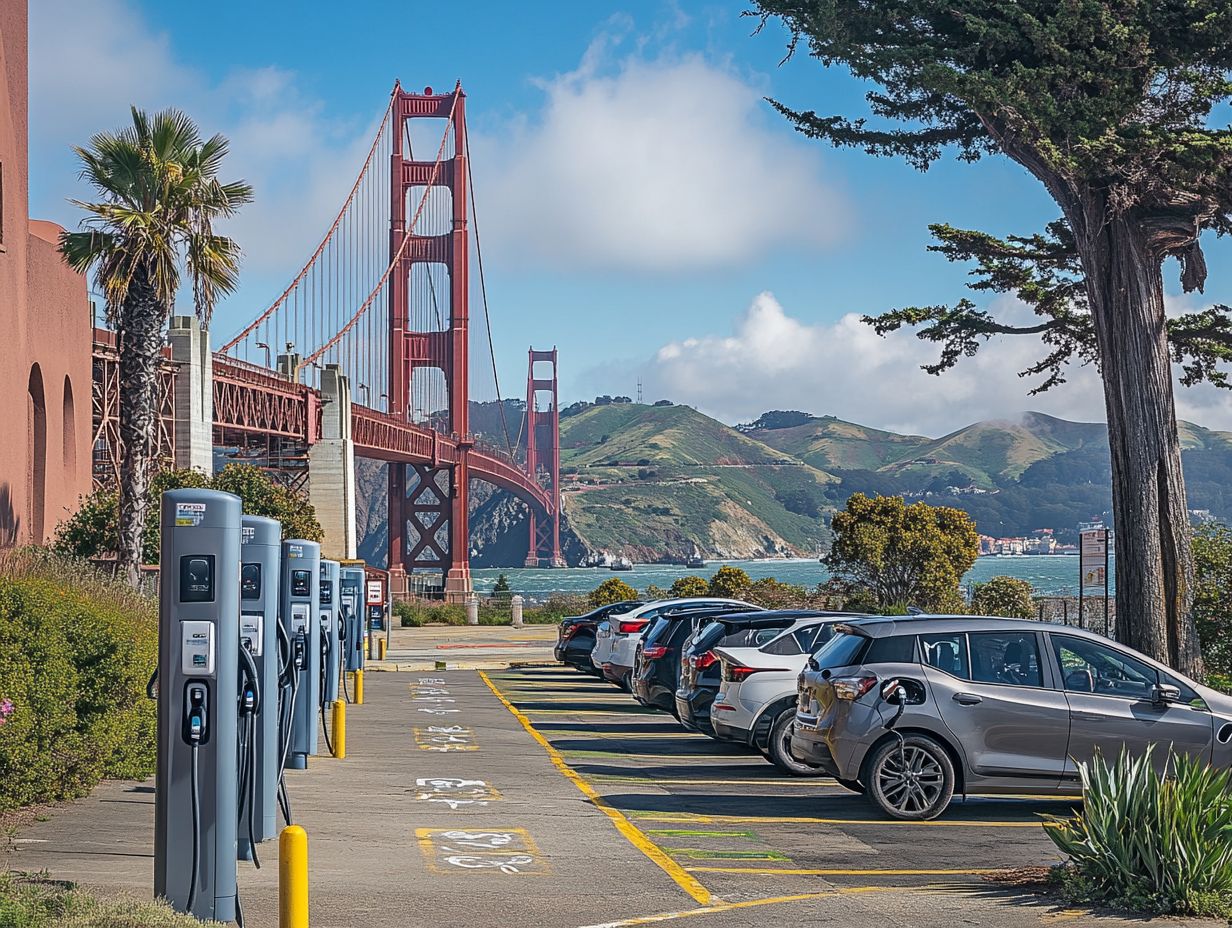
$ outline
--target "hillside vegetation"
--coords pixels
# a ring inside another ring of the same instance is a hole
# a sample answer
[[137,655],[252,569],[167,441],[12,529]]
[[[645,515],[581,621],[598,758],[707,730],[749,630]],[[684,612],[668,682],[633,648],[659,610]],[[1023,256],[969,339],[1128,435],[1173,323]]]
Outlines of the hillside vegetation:
[[[601,405],[577,404],[561,413],[561,448],[565,554],[575,564],[587,552],[605,551],[644,561],[680,560],[697,550],[708,557],[812,556],[829,544],[829,517],[854,493],[898,495],[962,509],[972,516],[981,534],[1020,536],[1041,528],[1054,528],[1062,540],[1075,541],[1078,522],[1109,517],[1111,480],[1105,427],[1031,412],[1013,420],[977,422],[939,438],[902,434],[802,412],[771,412],[748,424],[732,428],[687,406],[609,402]],[[1232,434],[1181,422],[1180,429],[1191,508],[1232,520]],[[525,510],[505,493],[476,483],[472,488],[472,543],[474,563],[485,566],[521,566],[526,552]],[[384,560],[386,541],[384,468],[364,461],[358,469],[362,553],[378,564]],[[524,404],[506,400],[504,423],[494,404],[472,404],[476,432],[502,446],[504,428],[520,434]]]

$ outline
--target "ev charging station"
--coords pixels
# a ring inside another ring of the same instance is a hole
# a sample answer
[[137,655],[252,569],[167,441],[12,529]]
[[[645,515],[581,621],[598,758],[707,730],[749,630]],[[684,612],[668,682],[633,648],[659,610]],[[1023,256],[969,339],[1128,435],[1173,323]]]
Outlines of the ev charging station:
[[256,667],[261,692],[266,698],[252,721],[246,740],[248,753],[247,780],[249,788],[242,791],[239,812],[238,853],[241,860],[255,859],[255,844],[276,836],[277,795],[280,736],[277,699],[279,671],[278,625],[279,565],[281,546],[281,524],[276,520],[259,516],[243,515],[242,522],[240,581],[240,647],[249,650]]
[[342,633],[340,615],[340,565],[337,561],[322,559],[320,563],[320,594],[319,603],[320,611],[322,660],[321,677],[322,691],[320,695],[322,712],[339,699],[339,674]]
[[356,568],[349,567],[341,569],[341,596],[346,622],[345,647],[345,671],[352,672],[364,669],[364,640],[365,616],[364,596],[365,572],[362,567]]
[[161,503],[161,567],[159,621],[158,757],[156,778],[154,891],[178,910],[204,920],[233,921],[237,915],[236,852],[238,773],[237,743],[240,702],[247,697],[259,705],[256,674],[245,673],[247,690],[240,692],[240,622],[241,500],[234,495],[205,489],[180,489],[164,492]]
[[318,543],[306,540],[288,540],[283,542],[280,575],[280,604],[279,621],[288,646],[287,679],[289,719],[280,766],[292,769],[306,769],[308,756],[317,754],[317,716],[319,704],[321,646],[319,613],[320,547]]

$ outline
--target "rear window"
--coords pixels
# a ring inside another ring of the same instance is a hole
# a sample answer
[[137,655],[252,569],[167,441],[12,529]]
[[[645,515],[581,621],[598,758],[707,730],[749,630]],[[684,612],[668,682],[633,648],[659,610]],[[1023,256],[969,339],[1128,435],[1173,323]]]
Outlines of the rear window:
[[915,636],[889,636],[875,639],[864,659],[864,663],[868,664],[889,663],[912,663],[916,662],[915,653]]
[[643,638],[644,642],[649,643],[657,639],[667,627],[669,623],[665,617],[658,617],[646,628]]
[[814,659],[820,669],[831,669],[858,664],[871,639],[859,635],[847,633],[837,633],[814,655]]
[[783,626],[776,627],[748,628],[735,630],[723,636],[719,646],[728,647],[759,647],[771,641],[783,631]]
[[802,627],[791,633],[783,635],[765,646],[763,650],[767,653],[779,655],[792,655],[815,652],[833,635],[833,623],[823,623],[815,625]]

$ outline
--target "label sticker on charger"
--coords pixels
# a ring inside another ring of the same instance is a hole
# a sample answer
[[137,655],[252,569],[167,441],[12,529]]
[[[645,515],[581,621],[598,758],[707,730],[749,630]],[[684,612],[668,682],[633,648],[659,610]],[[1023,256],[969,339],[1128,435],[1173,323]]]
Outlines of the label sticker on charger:
[[195,527],[203,521],[208,504],[202,503],[178,502],[176,506],[175,523],[176,527]]

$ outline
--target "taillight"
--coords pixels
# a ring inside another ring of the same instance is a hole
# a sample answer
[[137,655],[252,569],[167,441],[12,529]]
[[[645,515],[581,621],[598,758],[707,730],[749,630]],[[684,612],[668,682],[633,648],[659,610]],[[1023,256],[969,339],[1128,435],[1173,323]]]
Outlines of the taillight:
[[643,650],[643,656],[647,659],[658,659],[667,655],[669,649],[665,646],[651,646]]
[[646,621],[631,620],[629,621],[622,621],[618,623],[618,630],[620,633],[627,634],[641,631],[647,623]]
[[833,677],[828,681],[833,688],[836,698],[850,700],[857,700],[870,691],[878,682],[877,677],[870,675],[862,675],[858,676]]
[[575,634],[577,630],[577,626],[570,625],[566,627],[562,628],[561,636],[561,640],[567,640]]
[[689,660],[692,667],[696,670],[703,670],[714,664],[717,659],[716,655],[711,651],[707,651],[700,655],[691,656]]
[[742,682],[750,676],[758,672],[779,670],[782,668],[772,668],[750,667],[745,665],[725,662],[723,666],[723,680],[726,682]]

